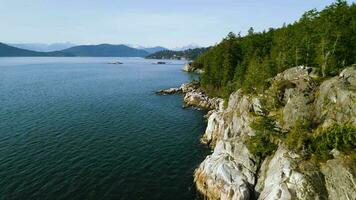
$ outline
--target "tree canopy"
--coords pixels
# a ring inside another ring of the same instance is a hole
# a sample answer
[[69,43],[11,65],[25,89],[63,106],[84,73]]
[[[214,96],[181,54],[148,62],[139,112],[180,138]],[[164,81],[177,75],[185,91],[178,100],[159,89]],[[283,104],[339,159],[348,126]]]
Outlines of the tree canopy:
[[182,60],[180,59],[193,60],[197,58],[197,57],[201,55],[209,49],[210,48],[196,48],[194,49],[188,49],[183,51],[179,51],[165,50],[154,53],[147,56],[146,57],[146,58],[151,59],[173,59]]
[[253,28],[250,28],[247,35],[242,37],[240,34],[229,33],[227,37],[200,56],[195,60],[194,65],[204,69],[205,73],[201,77],[201,84],[208,92],[221,96],[229,95],[233,91],[240,88],[248,90],[260,90],[264,88],[265,80],[288,68],[302,65],[316,68],[319,74],[324,77],[337,74],[342,69],[352,64],[356,63],[356,3],[350,4],[343,0],[338,0],[321,11],[311,10],[305,13],[299,20],[292,24],[284,25],[280,28],[271,28],[267,31],[259,32],[255,32]]

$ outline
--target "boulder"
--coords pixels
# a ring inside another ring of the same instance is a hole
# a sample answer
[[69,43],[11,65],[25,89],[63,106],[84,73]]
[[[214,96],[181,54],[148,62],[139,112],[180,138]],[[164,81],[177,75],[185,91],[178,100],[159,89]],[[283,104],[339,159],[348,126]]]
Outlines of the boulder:
[[198,189],[210,199],[225,199],[248,200],[253,198],[254,193],[252,192],[255,181],[255,174],[257,170],[256,162],[254,156],[250,154],[243,142],[220,140],[214,148],[214,153],[206,158],[195,173],[195,180]]
[[330,79],[325,81],[321,84],[317,93],[315,104],[315,113],[317,122],[323,124],[322,126],[325,128],[335,123],[350,123],[356,125],[356,70],[355,66],[344,69],[339,76]]
[[272,158],[269,158],[264,161],[260,170],[258,182],[256,186],[256,190],[259,195],[258,200],[273,200],[277,199],[284,200],[300,199],[299,200],[325,199],[325,194],[321,193],[323,184],[317,185],[311,180],[316,178],[314,177],[310,177],[305,173],[300,172],[297,168],[298,164],[300,160],[300,156],[290,151],[281,145],[275,153]]
[[355,167],[355,163],[351,161],[350,164],[346,162],[349,159],[342,156],[336,156],[336,158],[328,161],[322,165],[321,170],[324,175],[329,200],[352,200],[356,199],[356,180],[355,171],[352,170],[351,167]]
[[314,118],[314,113],[312,112],[313,108],[312,102],[314,101],[314,92],[317,86],[316,82],[313,79],[310,75],[310,72],[312,72],[311,68],[300,66],[298,67],[290,68],[279,74],[271,80],[271,87],[267,91],[267,103],[276,107],[276,105],[281,106],[282,112],[281,111],[282,116],[280,117],[278,122],[282,127],[283,129],[288,130],[295,125],[296,122],[300,120],[310,121]]

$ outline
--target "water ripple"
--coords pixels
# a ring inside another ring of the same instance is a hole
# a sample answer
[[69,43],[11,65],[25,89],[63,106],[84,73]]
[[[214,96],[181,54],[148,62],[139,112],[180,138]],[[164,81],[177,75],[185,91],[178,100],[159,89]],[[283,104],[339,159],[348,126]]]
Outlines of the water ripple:
[[199,111],[181,109],[182,97],[178,95],[159,97],[154,95],[152,91],[163,88],[174,87],[188,80],[188,76],[180,71],[182,63],[161,66],[151,65],[151,61],[140,59],[122,59],[127,64],[116,66],[102,64],[107,58],[37,58],[0,59],[0,177],[0,199],[194,199],[198,198],[194,188],[192,177],[194,169],[207,153],[205,147],[199,144],[199,138],[204,129],[203,113]]

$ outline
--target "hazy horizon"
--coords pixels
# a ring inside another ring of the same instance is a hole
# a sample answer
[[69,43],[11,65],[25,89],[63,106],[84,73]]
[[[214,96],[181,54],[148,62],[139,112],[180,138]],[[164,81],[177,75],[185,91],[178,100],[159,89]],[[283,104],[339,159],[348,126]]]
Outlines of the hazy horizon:
[[291,23],[299,19],[304,12],[315,8],[319,10],[335,1],[329,0],[298,2],[300,1],[287,2],[280,0],[273,0],[266,4],[263,0],[243,1],[223,0],[218,2],[211,0],[197,0],[193,2],[185,0],[178,1],[174,0],[149,2],[130,1],[126,0],[116,2],[108,0],[92,2],[80,0],[74,2],[66,0],[62,1],[47,1],[33,0],[24,2],[19,0],[7,1],[0,0],[0,16],[2,27],[0,34],[1,42],[9,44],[18,43],[42,43],[47,44],[67,42],[80,45],[109,43],[110,44],[133,44],[147,47],[160,46],[172,49],[192,44],[203,46],[208,46],[216,44],[231,31],[245,34],[249,27],[253,27],[257,32],[273,27],[279,27],[286,23]]
[[162,45],[160,45],[144,46],[139,44],[121,43],[101,43],[81,44],[69,42],[64,42],[44,43],[38,42],[32,43],[34,42],[30,42],[20,43],[22,42],[16,43],[5,43],[0,41],[0,43],[3,43],[12,46],[22,48],[26,46],[30,47],[32,46],[41,48],[42,47],[48,47],[58,45],[66,45],[70,46],[68,48],[76,46],[91,45],[101,45],[105,44],[114,45],[123,45],[128,46],[134,48],[140,49],[144,49],[160,47],[166,48],[171,50],[175,50],[192,48],[209,47],[207,46],[202,46],[195,43],[186,44],[186,45],[169,48]]

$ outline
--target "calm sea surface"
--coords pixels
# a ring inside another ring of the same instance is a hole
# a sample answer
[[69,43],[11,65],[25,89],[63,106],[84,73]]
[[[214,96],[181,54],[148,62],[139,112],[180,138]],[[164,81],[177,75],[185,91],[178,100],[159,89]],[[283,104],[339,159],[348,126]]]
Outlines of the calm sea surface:
[[[192,177],[194,170],[205,157],[207,149],[198,143],[205,126],[202,112],[190,109],[182,109],[182,99],[181,95],[163,96],[155,96],[154,90],[178,86],[191,78],[187,74],[180,71],[184,63],[180,61],[167,61],[168,65],[152,65],[153,61],[135,58],[0,58],[0,199],[125,199],[129,200],[144,199],[168,200],[173,199],[198,199]],[[120,60],[124,65],[110,65],[106,62]]]

